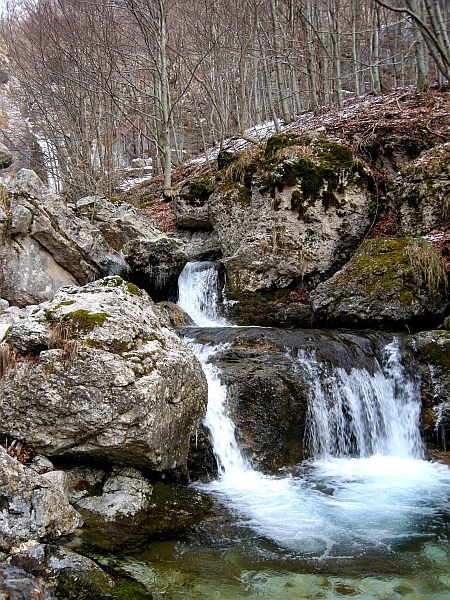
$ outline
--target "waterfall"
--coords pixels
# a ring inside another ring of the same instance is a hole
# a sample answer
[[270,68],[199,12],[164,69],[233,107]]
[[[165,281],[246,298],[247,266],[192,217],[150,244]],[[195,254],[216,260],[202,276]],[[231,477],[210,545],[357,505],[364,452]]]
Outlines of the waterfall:
[[218,315],[219,291],[219,280],[217,266],[212,262],[188,262],[179,277],[179,298],[178,303],[190,316],[196,325],[202,327],[211,327],[224,326],[228,325],[227,321]]
[[219,472],[222,476],[239,475],[252,469],[242,456],[237,443],[234,424],[227,414],[226,407],[226,386],[220,383],[220,373],[218,368],[208,362],[209,357],[226,348],[225,344],[213,346],[191,343],[189,345],[201,363],[208,383],[208,404],[204,424],[210,432],[213,445],[213,449],[218,465]]
[[348,372],[342,368],[332,368],[317,361],[314,351],[308,353],[298,350],[298,368],[304,371],[310,382],[305,446],[308,454],[315,458],[324,458],[332,456],[366,458],[376,454],[418,459],[423,457],[423,449],[418,425],[420,416],[420,398],[417,383],[407,375],[402,365],[398,340],[394,340],[384,348],[382,366],[375,360],[375,370],[373,374],[364,369],[353,368]]
[[[292,471],[280,471],[279,475],[271,476],[255,471],[240,454],[234,426],[227,413],[226,400],[227,388],[220,381],[220,370],[208,362],[215,353],[223,350],[224,346],[203,346],[190,340],[190,345],[201,361],[208,380],[209,400],[205,423],[211,433],[214,451],[219,465],[219,477],[214,481],[196,484],[198,488],[217,496],[240,520],[242,526],[249,527],[258,535],[271,540],[280,546],[320,560],[330,557],[359,555],[382,548],[389,552],[408,537],[416,538],[432,524],[436,525],[446,508],[447,499],[450,495],[450,473],[446,466],[421,460],[423,450],[418,429],[420,404],[417,385],[402,366],[399,343],[395,340],[385,346],[380,364],[374,357],[370,370],[362,368],[344,368],[321,364],[314,352],[295,351],[294,369],[302,372],[309,385],[308,429],[305,441],[313,457]],[[286,349],[292,357],[293,350]]]

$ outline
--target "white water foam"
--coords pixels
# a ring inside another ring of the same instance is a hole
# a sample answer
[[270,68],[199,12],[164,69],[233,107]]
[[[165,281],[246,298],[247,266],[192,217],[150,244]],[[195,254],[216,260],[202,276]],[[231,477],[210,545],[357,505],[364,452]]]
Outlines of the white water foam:
[[[254,471],[242,457],[236,442],[234,426],[226,414],[226,388],[220,384],[217,368],[205,363],[208,357],[220,349],[212,347],[200,351],[198,346],[192,347],[203,363],[208,380],[210,398],[206,423],[212,433],[214,450],[219,464],[220,476],[216,481],[199,485],[203,490],[219,495],[222,502],[238,515],[242,523],[250,527],[259,535],[272,540],[280,546],[316,558],[356,556],[372,549],[390,551],[395,543],[412,537],[428,535],[430,526],[438,527],[439,513],[446,512],[450,493],[450,472],[448,467],[420,460],[422,450],[418,428],[418,405],[417,386],[407,378],[401,367],[398,343],[386,346],[383,366],[378,365],[373,375],[353,368],[349,373],[336,369],[329,375],[336,380],[329,386],[335,396],[330,403],[324,396],[324,388],[317,387],[317,361],[300,354],[298,368],[305,368],[305,360],[311,372],[311,398],[318,394],[318,406],[311,411],[328,423],[316,428],[313,438],[324,435],[326,440],[318,442],[320,458],[304,463],[299,475],[268,476]],[[358,440],[359,450],[352,441],[351,450],[361,452],[358,458],[345,457],[346,430],[345,418],[362,421],[354,430],[357,436],[365,434],[374,426],[375,431],[367,445]],[[349,411],[346,417],[338,416],[339,428],[330,422],[336,415],[334,404]],[[339,444],[338,456],[333,456],[332,439]],[[379,422],[380,414],[387,405],[390,412]],[[400,419],[392,427],[389,420]],[[391,406],[392,401],[398,405],[395,411]]]
[[219,291],[218,271],[214,262],[188,262],[179,277],[179,298],[178,303],[190,316],[196,325],[202,327],[210,327],[227,326],[228,322],[218,314]]

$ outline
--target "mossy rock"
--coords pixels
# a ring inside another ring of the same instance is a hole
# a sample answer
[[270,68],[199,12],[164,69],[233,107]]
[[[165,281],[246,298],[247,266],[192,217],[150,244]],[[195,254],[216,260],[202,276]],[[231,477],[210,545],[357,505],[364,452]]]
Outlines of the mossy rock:
[[183,190],[183,198],[187,205],[198,207],[203,206],[215,189],[215,184],[211,182],[210,178],[206,176],[202,176],[189,182]]
[[113,585],[111,580],[101,569],[88,572],[75,571],[68,569],[58,573],[57,594],[59,598],[65,598],[68,600],[98,600],[110,597]]
[[424,245],[410,238],[369,239],[363,243],[359,251],[344,268],[314,290],[311,294],[312,304],[318,318],[337,325],[352,326],[356,325],[373,326],[380,324],[395,328],[402,328],[406,324],[418,326],[425,324],[433,326],[441,319],[446,307],[448,294],[445,279],[438,274],[434,277],[427,272],[427,265],[420,262],[415,263],[415,254],[421,256]]

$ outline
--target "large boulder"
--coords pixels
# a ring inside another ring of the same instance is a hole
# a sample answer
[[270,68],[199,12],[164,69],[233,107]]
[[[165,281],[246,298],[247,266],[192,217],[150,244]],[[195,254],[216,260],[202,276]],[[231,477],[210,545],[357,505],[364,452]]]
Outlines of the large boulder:
[[13,323],[5,338],[6,344],[5,357],[13,354],[3,371],[0,388],[3,401],[0,411],[0,432],[10,437],[25,440],[45,455],[70,457],[77,460],[96,459],[124,465],[139,466],[158,471],[172,470],[176,473],[185,472],[190,436],[205,413],[207,397],[206,382],[200,365],[190,350],[173,331],[161,324],[158,311],[148,295],[119,277],[110,277],[81,287],[67,287],[58,291],[53,300],[13,314]]
[[214,182],[211,182],[208,177],[203,176],[187,183],[181,189],[171,203],[171,208],[176,216],[178,227],[193,230],[212,230],[212,225],[210,220],[208,200],[215,187]]
[[406,324],[424,325],[429,326],[440,321],[446,309],[448,297],[447,286],[447,274],[439,256],[435,250],[423,240],[415,240],[407,238],[375,239],[365,241],[355,256],[339,271],[331,278],[318,286],[310,295],[311,304],[317,319],[326,324],[344,326],[386,326],[403,329]]
[[147,291],[155,302],[166,300],[176,301],[178,294],[178,278],[188,260],[183,250],[183,245],[179,240],[170,238],[166,236],[161,236],[153,240],[145,239],[138,239],[128,242],[123,249],[124,255],[131,269],[130,278],[136,284]]
[[[263,152],[245,154],[238,158],[221,174],[213,187],[210,180],[203,178],[193,181],[171,205],[181,225],[188,226],[183,219],[188,206],[191,213],[196,209],[199,224],[205,212],[218,238],[227,275],[227,298],[233,300],[242,300],[242,294],[301,287],[310,289],[328,276],[347,260],[371,224],[373,202],[368,189],[369,175],[345,145],[327,138],[283,134],[269,139]],[[192,219],[191,228],[200,228]]]
[[100,231],[87,220],[76,216],[63,198],[50,192],[33,171],[22,169],[7,187],[7,198],[10,214],[0,211],[0,263],[2,267],[2,296],[15,305],[23,306],[52,298],[56,290],[65,285],[75,284],[81,285],[109,274],[121,274],[126,272],[128,267],[122,255],[114,250],[107,244]]
[[0,446],[0,549],[7,550],[30,540],[53,540],[63,535],[71,533],[83,523],[81,516],[76,510],[72,508],[62,493],[43,476],[36,473],[7,454],[4,448]]

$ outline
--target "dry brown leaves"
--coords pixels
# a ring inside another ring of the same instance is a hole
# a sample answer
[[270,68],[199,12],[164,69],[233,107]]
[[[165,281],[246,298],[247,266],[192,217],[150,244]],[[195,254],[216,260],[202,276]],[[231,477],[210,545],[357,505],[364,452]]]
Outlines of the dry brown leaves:
[[176,218],[169,204],[161,199],[159,199],[154,201],[149,205],[142,209],[143,214],[153,219],[159,228],[164,232],[175,230],[177,226]]
[[9,442],[6,438],[4,445],[6,451],[8,455],[16,459],[23,464],[31,462],[35,456],[36,452],[33,447],[29,444],[21,442],[17,440],[13,440]]

